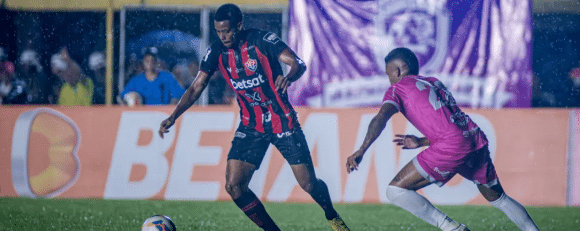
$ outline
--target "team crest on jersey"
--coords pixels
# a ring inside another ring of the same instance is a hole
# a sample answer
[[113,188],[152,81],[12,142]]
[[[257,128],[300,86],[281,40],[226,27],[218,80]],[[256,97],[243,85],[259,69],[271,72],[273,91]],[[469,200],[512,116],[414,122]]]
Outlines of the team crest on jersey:
[[257,61],[254,59],[249,59],[244,63],[246,64],[244,64],[247,69],[253,72],[255,72],[257,69]]
[[422,72],[426,72],[437,71],[442,65],[447,52],[450,22],[450,14],[445,6],[445,1],[432,1],[427,4],[423,1],[416,0],[398,1],[394,5],[391,0],[379,0],[379,14],[375,23],[375,34],[378,44],[372,47],[377,58],[376,62],[381,66],[384,65],[384,57],[392,50],[398,47],[406,47],[410,49],[417,55]]

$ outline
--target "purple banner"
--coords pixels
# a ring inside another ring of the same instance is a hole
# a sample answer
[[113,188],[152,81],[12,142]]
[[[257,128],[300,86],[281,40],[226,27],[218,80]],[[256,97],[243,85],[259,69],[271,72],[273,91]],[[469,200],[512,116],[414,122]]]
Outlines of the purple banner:
[[390,84],[384,70],[384,58],[390,50],[399,47],[408,47],[417,54],[421,66],[420,75],[438,77],[451,90],[459,106],[478,108],[530,107],[532,78],[531,61],[532,54],[531,5],[530,0],[482,0],[476,1],[454,0],[370,0],[366,1],[344,0],[289,0],[289,30],[288,43],[307,64],[308,69],[304,76],[289,88],[290,100],[294,105],[316,107],[355,107],[380,105],[384,93]]

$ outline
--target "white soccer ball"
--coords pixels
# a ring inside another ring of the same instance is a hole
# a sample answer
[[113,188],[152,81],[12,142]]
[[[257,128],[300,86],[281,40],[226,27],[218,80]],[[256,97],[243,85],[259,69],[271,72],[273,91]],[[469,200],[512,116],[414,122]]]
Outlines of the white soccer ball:
[[175,225],[169,217],[164,215],[155,215],[145,220],[142,226],[142,231],[175,231],[176,229]]

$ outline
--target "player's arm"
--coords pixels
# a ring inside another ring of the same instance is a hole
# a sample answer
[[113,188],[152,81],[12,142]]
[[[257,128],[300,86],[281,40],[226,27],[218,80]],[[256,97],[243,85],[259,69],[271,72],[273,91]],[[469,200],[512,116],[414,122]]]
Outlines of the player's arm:
[[367,150],[371,145],[379,136],[384,129],[388,121],[394,114],[398,112],[397,107],[390,103],[384,103],[379,111],[375,117],[374,116],[369,125],[367,133],[363,142],[360,148],[355,153],[348,157],[346,165],[348,173],[358,169],[358,164],[361,162],[364,155]]
[[280,61],[284,63],[290,67],[290,69],[286,75],[287,76],[279,76],[276,80],[275,84],[276,90],[281,89],[284,94],[286,91],[288,86],[293,82],[299,79],[303,75],[307,68],[305,64],[290,48],[285,48],[280,54],[278,58]]
[[204,89],[206,88],[209,82],[210,78],[209,74],[203,71],[199,71],[194,81],[182,96],[173,112],[167,119],[162,122],[159,130],[159,134],[162,139],[164,134],[168,132],[170,127],[174,124],[176,119],[195,103],[199,98]]
[[402,146],[403,149],[413,149],[430,145],[430,141],[425,137],[420,138],[413,135],[407,135],[397,134],[395,135],[397,138],[393,140],[398,146]]

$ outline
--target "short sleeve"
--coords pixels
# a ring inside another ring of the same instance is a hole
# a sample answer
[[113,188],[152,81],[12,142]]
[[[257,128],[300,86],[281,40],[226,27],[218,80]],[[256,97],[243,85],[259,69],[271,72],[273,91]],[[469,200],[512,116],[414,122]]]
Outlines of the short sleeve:
[[125,87],[123,91],[119,94],[122,99],[128,92],[129,92],[138,90],[137,89],[137,77],[139,76],[133,76]]
[[284,43],[275,33],[271,32],[264,31],[260,31],[258,34],[256,44],[258,45],[259,49],[264,51],[267,54],[271,54],[273,58],[277,59],[280,54],[283,51],[288,48],[287,44]]
[[205,72],[210,76],[212,76],[218,66],[218,63],[220,52],[218,47],[212,44],[207,50],[205,56],[202,58],[199,70]]
[[396,85],[391,85],[393,86],[389,87],[385,94],[383,98],[383,104],[388,103],[393,105],[400,111],[401,111],[402,103],[398,94],[398,90]]

